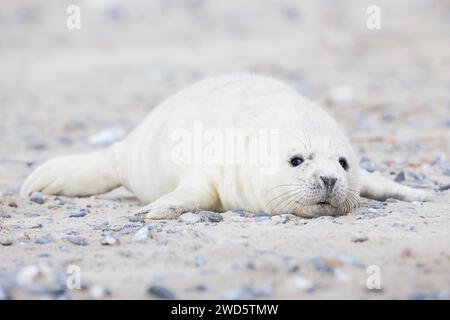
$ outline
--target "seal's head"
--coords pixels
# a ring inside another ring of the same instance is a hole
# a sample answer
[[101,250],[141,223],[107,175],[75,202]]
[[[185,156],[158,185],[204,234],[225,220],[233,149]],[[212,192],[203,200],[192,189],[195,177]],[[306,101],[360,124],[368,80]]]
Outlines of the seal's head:
[[310,134],[299,132],[295,133],[297,139],[287,138],[281,141],[279,153],[278,170],[272,175],[267,175],[261,178],[265,187],[264,191],[265,209],[273,214],[292,213],[299,216],[312,218],[324,215],[332,216],[345,214],[358,206],[359,192],[358,165],[349,142],[340,131],[330,135],[335,131],[328,128],[318,133],[316,128],[313,133],[315,139],[310,139]]

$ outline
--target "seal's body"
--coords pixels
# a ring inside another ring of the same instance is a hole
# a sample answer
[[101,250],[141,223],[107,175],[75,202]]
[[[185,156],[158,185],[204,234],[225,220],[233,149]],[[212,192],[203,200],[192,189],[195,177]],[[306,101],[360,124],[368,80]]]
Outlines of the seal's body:
[[190,211],[199,209],[220,211],[238,208],[255,212],[264,211],[276,214],[288,212],[307,217],[345,214],[358,205],[359,195],[380,200],[390,197],[410,201],[427,199],[427,193],[411,189],[360,169],[349,142],[334,120],[325,111],[280,82],[269,78],[250,75],[232,75],[203,80],[179,92],[155,108],[139,126],[124,140],[107,149],[88,154],[71,155],[52,159],[36,169],[24,183],[21,193],[24,197],[34,191],[72,196],[83,196],[105,192],[122,185],[129,189],[143,202],[149,204],[142,210],[152,218],[171,218],[186,210]]

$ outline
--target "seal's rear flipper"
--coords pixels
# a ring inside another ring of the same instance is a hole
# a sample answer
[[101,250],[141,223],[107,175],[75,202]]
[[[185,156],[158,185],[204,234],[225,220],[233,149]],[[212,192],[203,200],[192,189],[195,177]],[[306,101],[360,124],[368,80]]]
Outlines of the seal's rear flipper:
[[32,172],[25,181],[22,186],[20,194],[22,197],[26,197],[31,193],[37,191],[49,194],[54,194],[70,196],[86,196],[104,193],[120,186],[120,180],[116,164],[115,146],[109,148],[91,153],[81,154],[76,154],[54,158],[44,163]]
[[384,177],[373,173],[370,173],[363,169],[359,169],[360,181],[360,195],[363,197],[376,200],[383,201],[389,198],[397,199],[405,201],[433,201],[435,198],[431,192],[412,188],[399,184]]

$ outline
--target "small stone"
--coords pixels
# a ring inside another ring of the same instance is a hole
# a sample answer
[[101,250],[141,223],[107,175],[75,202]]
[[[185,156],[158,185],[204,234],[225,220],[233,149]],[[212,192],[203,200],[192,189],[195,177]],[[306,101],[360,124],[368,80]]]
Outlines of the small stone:
[[17,208],[18,206],[16,202],[12,201],[8,203],[8,206],[13,208]]
[[362,168],[370,172],[382,172],[386,170],[386,167],[381,165],[377,164],[369,158],[365,156],[361,157],[359,164]]
[[16,282],[19,287],[31,293],[36,294],[56,295],[60,295],[64,293],[66,288],[66,275],[64,271],[59,269],[54,268],[44,263],[41,263],[36,265],[29,265],[20,269],[16,277]]
[[223,221],[223,217],[218,213],[209,211],[201,211],[198,213],[201,222],[208,222],[217,223]]
[[30,201],[31,201],[38,204],[43,204],[45,203],[45,199],[43,194],[39,192],[33,192],[30,197]]
[[150,286],[148,290],[146,291],[150,294],[162,299],[171,300],[175,300],[176,298],[175,294],[172,291],[165,287],[160,285],[155,285]]
[[88,142],[92,145],[101,147],[105,147],[111,145],[116,142],[123,139],[126,135],[126,130],[121,127],[111,127],[103,130],[89,137]]
[[77,208],[71,212],[69,216],[69,217],[74,218],[78,218],[86,216],[86,209],[82,208]]
[[49,234],[43,236],[39,238],[37,238],[34,242],[34,243],[39,244],[47,244],[53,242],[53,237]]
[[407,296],[407,299],[410,300],[426,300],[428,298],[426,294],[418,292],[414,292],[416,293],[412,293]]
[[265,212],[258,212],[254,214],[253,217],[256,218],[270,219],[273,216],[269,213]]
[[309,264],[315,268],[317,272],[324,273],[334,273],[334,269],[336,265],[341,264],[339,261],[335,261],[334,259],[314,258],[309,260],[308,264]]
[[196,285],[194,288],[195,291],[204,292],[208,290],[208,287],[207,286],[203,284],[198,284],[200,285]]
[[93,227],[93,230],[108,231],[110,230],[110,226],[108,222],[106,222],[99,224],[91,225],[89,226]]
[[0,237],[0,245],[5,246],[10,246],[15,242],[10,238],[4,237]]
[[271,296],[273,288],[269,283],[258,288],[255,288],[251,286],[244,286],[244,287],[226,292],[222,295],[222,299],[231,300],[251,300],[268,298]]
[[394,181],[398,182],[399,183],[400,183],[406,180],[405,172],[404,171],[400,171],[396,176],[394,179]]
[[25,217],[29,217],[29,218],[33,217],[37,217],[41,215],[40,214],[36,212],[27,212],[23,213]]
[[149,231],[148,226],[144,226],[134,235],[132,240],[135,242],[143,243],[144,242],[148,239],[149,233]]
[[6,218],[4,219],[8,218],[11,218],[11,215],[8,213],[4,212],[0,212],[0,218]]
[[128,218],[129,222],[136,223],[145,223],[145,219],[143,217],[135,216],[129,216]]
[[202,221],[201,220],[200,215],[189,212],[179,216],[178,220],[186,224],[194,224]]
[[342,283],[347,283],[351,281],[351,277],[350,274],[349,274],[343,270],[339,268],[336,268],[334,271],[334,275],[336,279],[337,282]]
[[143,226],[139,225],[135,225],[127,224],[122,227],[121,233],[124,234],[128,234],[137,232]]
[[9,293],[9,292],[0,285],[0,300],[7,300],[11,299],[11,297]]
[[311,292],[316,288],[316,284],[312,280],[299,276],[294,276],[292,280],[292,282],[296,289],[306,292]]
[[450,295],[449,291],[437,291],[439,292],[434,292],[432,295],[432,299],[435,300],[448,300],[450,299]]
[[102,245],[114,245],[119,244],[119,240],[115,237],[109,234],[107,234],[102,237],[101,241],[100,241]]
[[72,235],[70,236],[66,236],[64,239],[72,243],[73,244],[77,245],[84,246],[88,245],[88,243],[85,238],[78,236]]
[[111,291],[106,288],[100,285],[95,285],[91,287],[89,291],[91,297],[96,300],[105,298],[111,295]]
[[44,226],[41,224],[36,224],[38,225],[34,225],[29,228],[31,229],[40,229]]
[[155,239],[157,240],[156,241],[157,245],[166,245],[170,242],[169,241],[167,238],[163,238],[159,237]]
[[205,258],[203,256],[199,255],[194,257],[195,263],[196,266],[199,267],[205,264]]
[[351,242],[357,243],[359,243],[363,242],[368,241],[368,237],[364,236],[361,236],[353,238],[352,237]]
[[446,184],[448,185],[444,185],[440,187],[439,186],[439,191],[445,191],[450,189],[450,184]]

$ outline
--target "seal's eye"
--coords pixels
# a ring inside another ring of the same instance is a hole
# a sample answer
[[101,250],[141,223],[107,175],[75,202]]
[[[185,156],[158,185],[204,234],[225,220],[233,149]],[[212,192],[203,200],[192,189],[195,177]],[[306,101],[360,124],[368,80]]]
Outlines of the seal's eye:
[[300,156],[295,156],[290,159],[290,164],[294,167],[296,167],[300,165],[304,162],[303,158],[299,157]]
[[340,157],[339,160],[340,165],[341,165],[344,170],[348,170],[348,163],[346,159],[342,157]]

